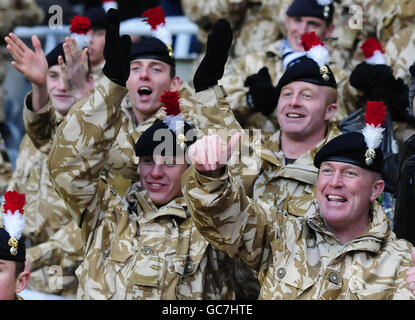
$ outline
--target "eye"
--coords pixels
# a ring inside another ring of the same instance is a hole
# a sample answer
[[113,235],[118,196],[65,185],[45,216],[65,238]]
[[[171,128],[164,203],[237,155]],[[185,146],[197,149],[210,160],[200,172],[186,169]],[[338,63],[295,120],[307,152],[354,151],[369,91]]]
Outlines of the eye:
[[325,174],[323,175],[328,175],[332,174],[333,170],[331,168],[327,167],[323,167],[320,169],[320,173]]
[[151,70],[156,73],[162,72],[161,68],[157,67],[153,67]]
[[346,176],[350,176],[353,177],[358,176],[357,172],[356,172],[352,170],[346,170],[345,173]]
[[292,95],[292,91],[288,90],[284,90],[282,94],[283,94],[284,97],[290,97]]
[[142,157],[140,161],[144,164],[149,165],[154,164],[154,159],[151,157]]
[[303,95],[303,97],[307,99],[311,99],[313,97],[311,93],[307,92],[304,92]]

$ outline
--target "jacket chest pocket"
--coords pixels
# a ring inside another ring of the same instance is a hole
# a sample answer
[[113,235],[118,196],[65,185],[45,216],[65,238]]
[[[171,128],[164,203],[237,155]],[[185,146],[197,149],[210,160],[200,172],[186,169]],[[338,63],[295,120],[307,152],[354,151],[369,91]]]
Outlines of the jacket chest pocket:
[[271,247],[273,254],[273,261],[268,271],[263,283],[262,293],[265,299],[295,299],[302,295],[315,284],[315,277],[311,274],[306,261],[297,261],[286,249],[281,238],[271,242]]

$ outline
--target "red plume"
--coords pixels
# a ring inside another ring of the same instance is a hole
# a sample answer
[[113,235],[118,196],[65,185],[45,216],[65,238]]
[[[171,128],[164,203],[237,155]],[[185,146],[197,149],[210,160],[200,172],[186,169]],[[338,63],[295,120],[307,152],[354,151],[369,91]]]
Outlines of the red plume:
[[367,38],[361,46],[361,48],[363,52],[365,58],[369,58],[373,56],[375,51],[380,51],[381,53],[385,53],[380,42],[375,38]]
[[143,20],[148,23],[151,27],[152,30],[156,30],[158,25],[165,24],[165,14],[161,6],[156,6],[158,7],[151,8],[146,10],[142,15],[143,17],[147,17],[147,18]]
[[179,105],[180,94],[176,91],[165,91],[159,99],[159,101],[163,103],[166,113],[167,116],[175,116],[181,113],[180,103]]
[[381,126],[383,124],[386,118],[386,107],[382,101],[367,101],[366,109],[365,112],[365,116],[366,124],[376,126],[374,127]]
[[88,16],[75,16],[71,21],[70,31],[71,33],[84,34],[91,30],[91,22]]
[[301,43],[305,51],[309,51],[312,47],[320,45],[323,46],[325,45],[316,34],[314,31],[312,32],[303,34],[303,35],[301,38]]
[[22,207],[26,204],[25,194],[21,194],[16,191],[9,191],[4,194],[4,211],[6,214],[9,209],[13,215],[16,210],[18,210],[22,215],[24,211]]

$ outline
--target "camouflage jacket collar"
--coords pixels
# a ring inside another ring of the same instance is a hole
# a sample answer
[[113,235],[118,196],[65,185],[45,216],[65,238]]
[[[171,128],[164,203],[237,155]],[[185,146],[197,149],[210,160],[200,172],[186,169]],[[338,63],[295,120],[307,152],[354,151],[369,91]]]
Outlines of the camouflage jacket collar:
[[[319,149],[330,140],[339,135],[340,135],[340,131],[334,123],[330,122],[328,127],[328,131],[324,140],[323,140],[313,148],[298,158],[294,163],[287,165],[282,165],[285,161],[284,154],[281,149],[281,131],[279,130],[264,143],[261,153],[261,158],[270,163],[272,168],[269,179],[279,176],[293,179],[310,184],[315,184],[318,172],[317,168],[314,167],[313,159]],[[274,168],[275,165],[278,168]]]
[[138,191],[138,189],[131,188],[128,193],[127,200],[130,207],[134,206],[136,209],[136,214],[142,218],[147,222],[155,219],[161,216],[176,216],[183,219],[186,219],[190,217],[190,215],[187,209],[187,205],[183,197],[179,197],[174,199],[167,204],[159,208],[153,203],[147,191]]
[[131,118],[135,125],[136,125],[132,133],[131,134],[133,138],[134,142],[136,142],[143,132],[149,128],[154,122],[157,119],[163,119],[165,115],[165,112],[163,108],[159,108],[155,114],[149,118],[138,124],[135,116],[133,112],[131,106],[128,110]]
[[[379,253],[382,245],[386,240],[392,236],[389,221],[380,204],[376,200],[372,206],[370,217],[371,217],[367,231],[365,233],[341,246],[339,245],[342,249],[342,253],[355,250],[372,251],[370,252]],[[336,236],[330,231],[326,227],[321,216],[320,215],[318,205],[315,199],[304,217],[308,226],[316,232],[323,234],[334,242],[338,242]]]

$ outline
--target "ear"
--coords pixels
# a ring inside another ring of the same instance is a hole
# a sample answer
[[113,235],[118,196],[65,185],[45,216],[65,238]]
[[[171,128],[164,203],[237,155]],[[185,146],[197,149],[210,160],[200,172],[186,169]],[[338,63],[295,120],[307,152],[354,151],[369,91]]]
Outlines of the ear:
[[337,103],[331,103],[331,104],[327,106],[325,116],[325,120],[329,121],[329,120],[333,118],[337,111],[338,107]]
[[385,182],[382,180],[377,180],[373,183],[370,199],[371,203],[372,202],[376,200],[383,191],[385,187]]
[[335,25],[332,23],[328,26],[325,38],[327,39],[328,38],[331,36],[335,28]]
[[17,293],[25,289],[29,281],[30,275],[30,273],[29,272],[25,270],[18,275],[16,279],[16,288],[15,292]]
[[179,76],[175,75],[171,82],[170,89],[170,91],[174,91],[178,90],[181,85],[181,81],[182,82]]

